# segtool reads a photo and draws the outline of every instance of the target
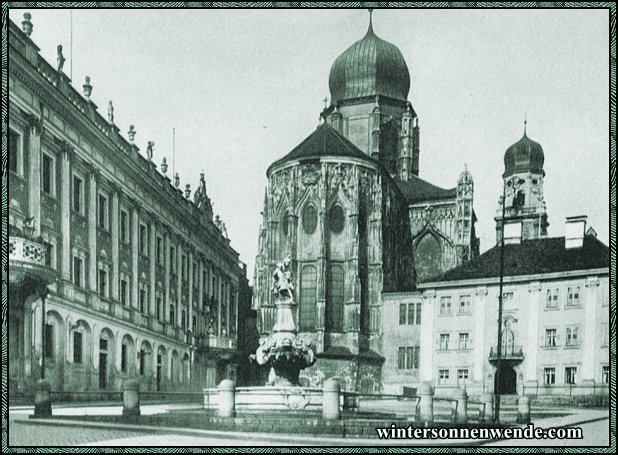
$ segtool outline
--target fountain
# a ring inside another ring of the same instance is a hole
[[[322,409],[322,388],[300,387],[299,376],[300,371],[313,365],[317,361],[311,341],[298,337],[293,311],[295,305],[294,292],[294,285],[290,268],[291,262],[289,255],[282,262],[278,263],[273,274],[273,290],[276,295],[276,321],[270,335],[261,338],[256,353],[249,357],[258,364],[270,370],[269,378],[265,386],[253,387],[231,387],[230,380],[225,385],[237,410],[251,411],[270,410],[289,410],[294,411],[309,410],[318,411]],[[219,406],[221,384],[219,389],[204,389],[204,407],[212,410]]]
[[[268,384],[276,387],[285,386],[299,386],[298,378],[301,370],[311,366],[315,363],[316,359],[311,343],[298,337],[292,309],[295,304],[294,299],[294,288],[290,268],[291,259],[288,255],[282,263],[278,263],[273,274],[273,289],[277,294],[276,307],[276,321],[274,325],[272,334],[260,340],[260,345],[252,358],[259,364],[270,368],[269,380]]]

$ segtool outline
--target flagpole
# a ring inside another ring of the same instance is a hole
[[[73,59],[74,61],[73,54],[73,9],[71,9],[70,12],[70,75],[71,81],[73,78],[72,72],[73,68]]]

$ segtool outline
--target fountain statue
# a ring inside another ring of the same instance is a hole
[[[316,360],[314,351],[311,342],[298,337],[293,311],[295,305],[294,296],[294,285],[290,268],[291,259],[288,255],[282,262],[278,263],[273,274],[273,290],[276,295],[276,321],[269,336],[261,338],[255,355],[250,356],[259,364],[270,368],[269,380],[267,384],[278,387],[284,386],[299,386],[298,380],[300,371],[313,365]]]

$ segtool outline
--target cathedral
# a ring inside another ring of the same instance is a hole
[[[479,255],[479,244],[474,227],[476,218],[473,207],[474,182],[467,168],[461,173],[454,188],[443,189],[420,178],[420,138],[419,117],[408,98],[410,87],[410,73],[400,49],[376,36],[371,21],[365,36],[342,53],[332,65],[329,77],[330,105],[323,110],[319,127],[286,155],[269,166],[267,171],[268,185],[265,193],[255,270],[253,306],[257,311],[259,333],[266,336],[273,328],[275,311],[271,277],[277,263],[290,254],[296,282],[296,318],[300,336],[305,337],[314,344],[318,358],[317,364],[302,373],[301,380],[307,385],[319,385],[324,377],[338,377],[344,389],[370,391],[381,389],[384,354],[383,296],[405,293],[415,295],[416,284],[426,278],[437,275]]]

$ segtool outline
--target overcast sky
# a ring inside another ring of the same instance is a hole
[[[331,65],[339,54],[365,35],[369,18],[366,9],[313,10],[97,9],[73,10],[73,40],[71,56],[71,14],[69,9],[42,10],[31,8],[34,41],[48,61],[56,66],[56,45],[64,44],[65,70],[80,89],[87,74],[94,88],[92,97],[105,117],[108,100],[113,100],[116,122],[125,136],[130,124],[136,125],[136,143],[145,154],[147,140],[155,141],[154,161],[159,164],[164,155],[171,164],[173,127],[176,131],[176,170],[180,175],[182,188],[188,182],[195,190],[202,168],[215,211],[225,221],[231,241],[252,276],[268,165],[298,144],[316,128],[324,97],[329,97],[328,78]],[[474,206],[479,220],[476,226],[483,252],[495,244],[495,216],[501,191],[504,151],[522,137],[524,116],[528,118],[528,136],[544,147],[546,176],[544,189],[552,237],[564,235],[564,217],[585,214],[606,245],[609,238],[609,47],[608,10],[515,10],[511,9],[473,10],[380,9],[373,12],[375,34],[399,47],[410,69],[411,83],[409,98],[418,114],[421,132],[420,177],[441,187],[452,188],[466,163],[475,180]],[[21,24],[24,9],[8,14],[15,23]]]

